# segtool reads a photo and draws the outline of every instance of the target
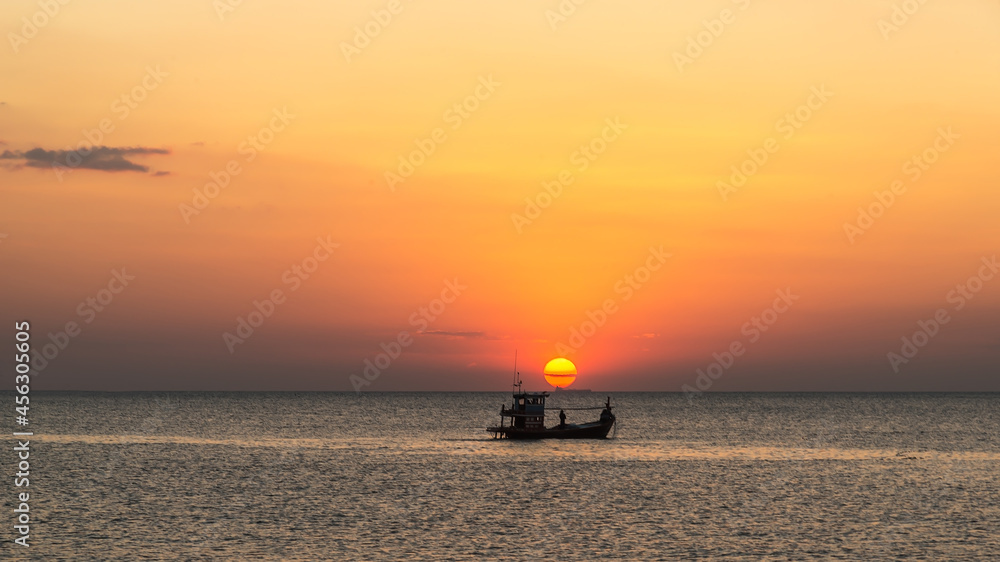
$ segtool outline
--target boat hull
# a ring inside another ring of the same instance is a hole
[[[612,419],[607,421],[582,424],[572,424],[561,427],[557,426],[550,428],[529,430],[523,428],[509,427],[491,427],[487,429],[497,438],[503,438],[521,440],[557,439],[605,439],[616,421]]]

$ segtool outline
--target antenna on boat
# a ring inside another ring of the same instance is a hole
[[[521,386],[521,381],[519,381],[519,374],[516,367],[517,361],[517,350],[515,350],[514,371],[514,381],[512,386],[512,390]]]

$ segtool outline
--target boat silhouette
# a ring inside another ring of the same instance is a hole
[[[547,428],[545,426],[545,399],[549,396],[549,392],[533,392],[521,391],[519,386],[513,394],[513,402],[510,408],[502,404],[500,412],[501,420],[499,426],[490,426],[486,430],[493,434],[494,439],[517,439],[524,440],[547,439],[605,439],[616,421],[608,396],[606,405],[590,408],[560,408],[560,424]],[[580,424],[565,424],[565,410],[597,410],[602,409],[599,420]]]

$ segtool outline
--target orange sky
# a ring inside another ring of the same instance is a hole
[[[70,3],[49,16],[33,1],[7,1],[0,20],[7,44],[0,48],[0,249],[3,310],[8,320],[29,319],[38,350],[73,321],[82,328],[40,371],[38,389],[129,389],[504,390],[509,383],[515,348],[525,384],[540,389],[545,361],[566,354],[580,368],[576,388],[681,391],[737,343],[744,350],[718,378],[700,380],[710,390],[1000,390],[995,374],[1000,354],[1000,283],[984,265],[999,249],[1000,4],[989,1],[928,2],[908,16],[889,2],[587,2],[560,18],[558,2],[256,2],[225,10],[203,1]],[[950,318],[903,364],[904,341],[941,308]],[[238,337],[238,323],[278,289],[282,299],[248,338]],[[88,303],[123,269],[134,278],[99,311]],[[51,167],[90,142],[110,149],[71,170]],[[774,322],[754,337],[753,320],[775,305]],[[885,212],[859,226],[859,208],[879,210]],[[730,178],[740,166],[753,171],[738,188]],[[384,349],[389,366],[363,376]],[[776,306],[778,290],[799,298]]]

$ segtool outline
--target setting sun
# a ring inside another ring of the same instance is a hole
[[[562,388],[568,387],[575,381],[577,374],[577,369],[573,363],[567,359],[563,358],[557,358],[549,361],[544,368],[544,373],[546,381],[555,387]]]

